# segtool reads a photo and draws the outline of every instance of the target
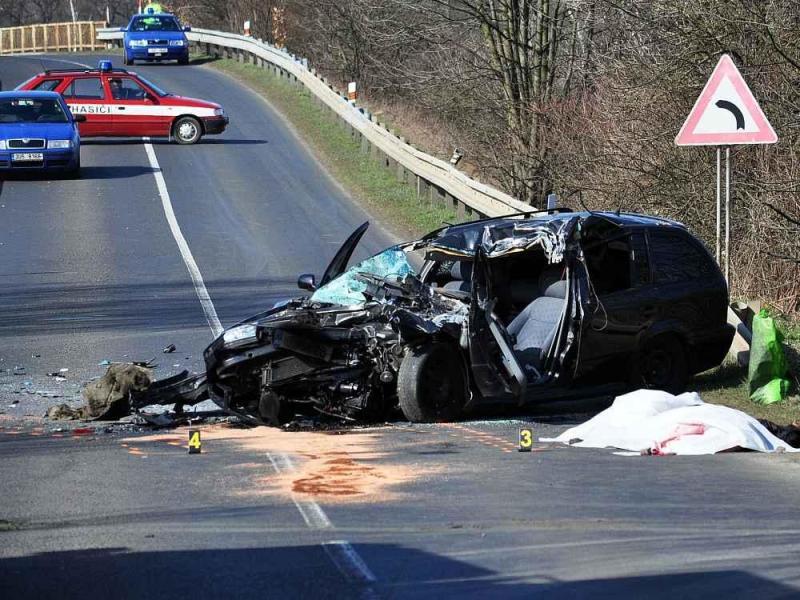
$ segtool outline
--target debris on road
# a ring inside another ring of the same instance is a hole
[[[157,381],[153,380],[151,370],[138,364],[124,363],[112,363],[102,377],[86,385],[82,394],[85,400],[85,405],[75,408],[64,403],[50,408],[47,413],[47,417],[54,420],[102,420],[139,419],[140,424],[147,424],[158,427],[172,427],[190,422],[192,418],[182,413],[185,404],[195,404],[206,399],[204,377],[192,376],[186,371],[172,377]],[[174,405],[175,415],[164,413],[152,414],[142,413],[131,417],[132,412],[149,405]]]
[[[176,347],[175,344],[170,344],[161,351],[166,354],[168,353],[172,353],[176,351]]]
[[[800,430],[785,430],[774,424],[768,427],[745,413],[728,407],[704,403],[697,393],[685,393],[678,396],[655,390],[638,390],[616,398],[612,406],[581,425],[569,429],[556,438],[541,438],[540,442],[559,442],[573,446],[589,448],[616,448],[627,451],[626,455],[700,455],[742,449],[764,452],[800,452],[800,447],[794,447],[775,433],[790,433],[800,437]]]

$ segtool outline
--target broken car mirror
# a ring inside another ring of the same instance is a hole
[[[298,278],[297,284],[298,288],[312,292],[316,290],[315,277],[313,274],[301,274]]]

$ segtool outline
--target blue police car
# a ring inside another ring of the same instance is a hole
[[[85,115],[73,116],[60,94],[53,92],[31,91],[0,92],[0,171],[23,171],[60,170],[76,177],[80,175],[80,139],[77,122],[85,121]]]
[[[185,32],[190,31],[191,27],[182,27],[175,15],[164,13],[146,13],[133,16],[127,27],[123,28],[124,61],[125,65],[133,65],[135,60],[153,62],[151,61],[177,60],[179,64],[187,64],[189,60],[189,44]]]

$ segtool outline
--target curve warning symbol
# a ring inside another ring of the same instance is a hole
[[[697,145],[769,144],[777,142],[777,135],[729,55],[723,55],[718,63],[675,140],[678,146]]]
[[[715,104],[717,107],[731,112],[735,118],[737,131],[745,129],[745,119],[743,114],[736,104],[726,100],[718,100]]]

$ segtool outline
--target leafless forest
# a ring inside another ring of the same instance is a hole
[[[786,313],[800,312],[800,157],[798,153],[800,107],[800,0],[226,0],[175,0],[163,3],[193,25],[241,32],[242,22],[251,20],[253,36],[282,43],[337,82],[357,81],[366,101],[418,145],[447,157],[455,146],[464,149],[469,171],[538,206],[551,190],[572,206],[646,212],[677,218],[696,230],[713,248],[715,221],[715,152],[713,148],[675,148],[673,139],[721,54],[731,54],[779,135],[778,145],[733,148],[733,295],[760,298]],[[70,15],[69,0],[0,0],[0,25],[66,20]],[[78,18],[105,19],[106,4],[74,0]],[[112,24],[124,23],[137,3],[130,0],[109,3]]]

